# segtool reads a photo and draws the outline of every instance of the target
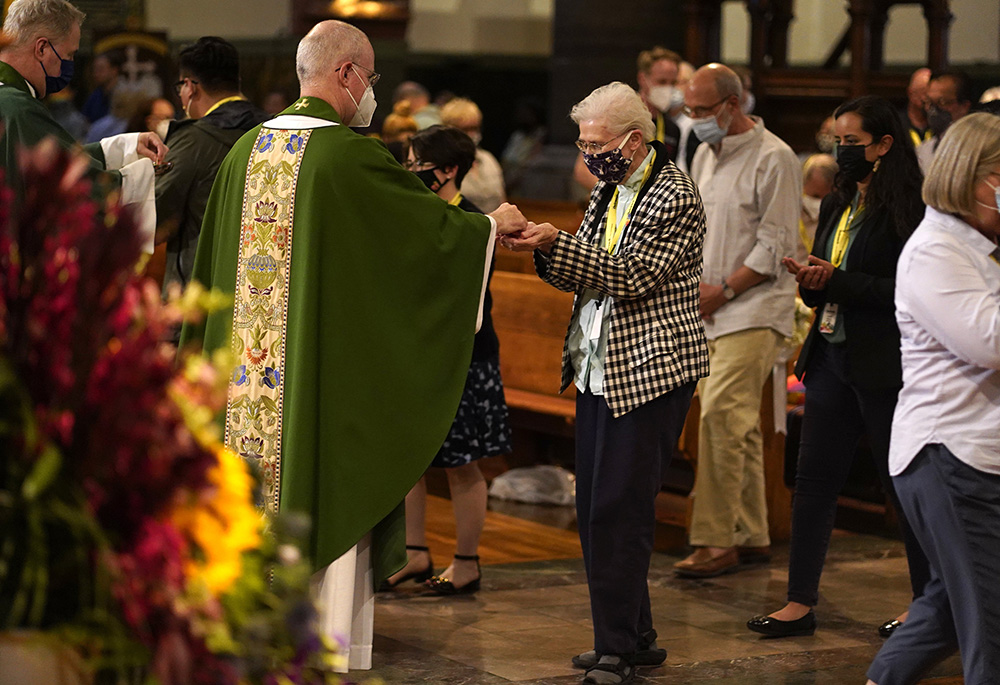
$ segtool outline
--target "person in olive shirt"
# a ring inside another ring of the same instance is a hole
[[[184,287],[190,278],[205,209],[216,175],[223,160],[237,140],[245,133],[270,117],[247,100],[240,92],[239,57],[234,45],[218,37],[202,37],[194,44],[182,50],[179,57],[179,81],[174,85],[188,118],[171,123],[167,135],[170,149],[166,159],[170,168],[156,178],[156,206],[159,219],[156,231],[156,244],[166,243],[167,259],[163,286],[164,294],[176,283]]]

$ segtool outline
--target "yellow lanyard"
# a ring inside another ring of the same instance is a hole
[[[812,252],[813,240],[809,235],[805,225],[804,220],[800,218],[799,227],[800,238],[806,249],[807,254]]]
[[[616,222],[618,193],[620,186],[616,186],[614,194],[608,208],[605,233],[605,247],[609,254],[614,254],[623,232],[629,221],[633,208],[642,188],[650,176],[655,160],[655,150],[644,172],[641,182],[620,222]]]
[[[860,213],[862,208],[860,204],[856,205],[852,202],[844,211],[839,221],[831,252],[831,263],[835,268],[839,268],[842,263],[849,244],[849,235],[855,220]]]
[[[655,139],[661,143],[663,143],[665,138],[665,124],[663,114],[657,111],[656,120],[656,128]]]
[[[922,141],[930,140],[932,136],[932,132],[929,129],[925,132],[922,140],[918,133],[915,129],[911,127],[909,131],[914,147],[919,146]]]
[[[245,99],[241,94],[236,96],[232,96],[222,99],[217,102],[210,108],[206,111],[205,116],[206,116],[222,105],[231,102],[237,101],[241,101]]]
[[[448,204],[458,206],[462,199],[462,195],[460,192],[456,192],[456,194],[450,199]]]

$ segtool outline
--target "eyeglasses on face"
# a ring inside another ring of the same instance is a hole
[[[714,111],[723,103],[729,99],[729,95],[710,106],[706,107],[701,107],[697,106],[693,108],[686,106],[682,110],[684,114],[690,118],[695,119],[703,118],[714,114]]]
[[[173,84],[174,91],[179,97],[181,89],[185,83],[197,84],[201,83],[199,81],[189,78],[185,78],[180,80]]]
[[[360,69],[369,74],[367,78],[369,86],[373,87],[377,84],[381,77],[381,74],[372,70],[355,63],[350,63],[352,67]],[[335,71],[339,71],[348,65],[343,65]]]
[[[601,143],[585,141],[579,139],[575,141],[577,147],[582,153],[594,155],[600,152],[607,146],[619,138],[629,134],[633,131],[631,129],[623,133],[618,134],[604,143]]]
[[[438,167],[432,162],[428,162],[417,159],[412,160],[406,160],[403,164],[404,168],[411,171],[418,171],[431,170]]]

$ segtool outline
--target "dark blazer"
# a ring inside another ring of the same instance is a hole
[[[800,379],[807,372],[810,355],[821,336],[817,328],[826,302],[838,303],[845,328],[847,353],[850,367],[848,380],[859,387],[870,389],[898,389],[902,384],[900,337],[895,318],[894,293],[897,261],[905,241],[896,233],[887,210],[870,214],[863,222],[847,256],[846,269],[834,271],[824,290],[818,291],[799,288],[799,292],[806,305],[816,309],[817,314],[796,364],[795,373]],[[836,229],[846,204],[831,194],[822,202],[812,254],[824,260],[827,242]]]
[[[698,305],[706,215],[695,184],[670,161],[663,146],[655,140],[651,144],[657,152],[650,177],[639,191],[631,218],[622,235],[618,252],[611,256],[603,246],[604,220],[615,186],[601,181],[594,187],[586,214],[576,235],[560,232],[548,256],[535,251],[535,269],[542,279],[560,290],[576,292],[571,328],[579,313],[580,295],[586,287],[613,297],[613,308],[605,360],[604,394],[613,415],[618,417],[682,385],[708,375],[708,349]],[[573,370],[567,343],[564,347],[561,392],[572,382]]]

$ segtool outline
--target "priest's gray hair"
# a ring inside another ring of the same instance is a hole
[[[648,109],[639,95],[628,85],[617,81],[598,88],[572,108],[570,116],[575,123],[592,120],[602,123],[607,129],[620,135],[630,130],[640,130],[644,142],[650,142],[655,136],[655,127]]]
[[[19,46],[43,36],[52,40],[58,40],[68,36],[74,25],[82,25],[86,15],[66,0],[14,0],[9,7],[6,18],[3,23],[3,31],[10,39],[13,45]]]
[[[300,85],[306,86],[315,84],[329,76],[331,71],[345,61],[355,62],[365,56],[369,40],[363,31],[347,23],[335,20],[328,20],[319,23],[299,42],[296,55],[296,70]]]

